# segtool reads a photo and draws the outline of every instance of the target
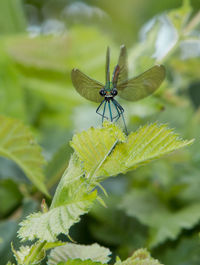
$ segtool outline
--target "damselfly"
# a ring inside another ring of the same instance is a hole
[[[109,47],[107,48],[106,59],[106,67],[105,72],[106,76],[105,85],[89,77],[77,69],[73,69],[71,75],[72,81],[74,86],[80,95],[91,101],[100,103],[96,111],[102,118],[102,123],[105,119],[109,119],[112,123],[112,121],[117,121],[121,117],[122,117],[126,133],[127,133],[127,129],[124,117],[124,110],[122,106],[116,101],[115,97],[118,96],[129,101],[136,101],[146,97],[153,93],[161,84],[165,77],[165,69],[163,65],[156,65],[151,68],[138,76],[128,79],[127,52],[126,48],[123,44],[120,49],[120,53],[118,63],[114,69],[111,82],[110,79],[110,51]]]

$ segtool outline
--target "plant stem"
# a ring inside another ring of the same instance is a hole
[[[36,259],[40,254],[46,244],[46,241],[43,242],[38,244],[37,246],[30,255],[27,259],[25,263],[23,264],[25,265],[29,265],[33,264]]]

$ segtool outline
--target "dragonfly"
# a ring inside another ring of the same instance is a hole
[[[123,121],[126,134],[128,134],[127,127],[125,122],[124,113],[124,109],[115,98],[118,94],[119,97],[128,101],[136,101],[144,98],[150,95],[156,91],[159,87],[163,81],[165,77],[165,67],[162,65],[156,65],[152,67],[143,73],[137,76],[132,78],[128,78],[128,73],[127,50],[124,44],[120,48],[120,52],[118,62],[114,69],[112,76],[112,79],[110,79],[110,47],[107,48],[106,56],[105,79],[105,85],[100,82],[93,79],[88,76],[79,70],[75,68],[72,70],[71,75],[72,82],[75,88],[80,95],[89,100],[98,103],[100,103],[96,111],[102,118],[102,124],[105,118],[112,122],[116,122],[121,116]]]

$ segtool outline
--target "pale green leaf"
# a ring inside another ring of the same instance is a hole
[[[9,116],[22,119],[23,120],[25,120],[26,114],[26,110],[24,98],[22,95],[24,95],[24,91],[21,85],[20,75],[14,64],[10,58],[5,54],[4,50],[0,46],[0,51],[1,55],[0,60],[0,113]]]
[[[169,153],[192,143],[193,141],[182,140],[181,138],[170,129],[168,129],[166,125],[160,125],[156,124],[146,125],[140,128],[135,132],[130,133],[128,137],[123,134],[116,125],[106,123],[104,128],[100,129],[96,129],[92,128],[87,131],[84,131],[74,136],[71,144],[80,159],[83,163],[83,167],[88,178],[91,176],[109,176],[116,175],[120,173],[125,173],[132,170],[138,166]]]
[[[123,133],[115,124],[104,123],[105,128],[97,129],[91,128],[87,131],[84,131],[74,136],[71,144],[76,152],[72,157],[69,165],[60,182],[51,205],[49,212],[45,213],[36,213],[30,216],[21,223],[21,228],[19,231],[20,238],[33,240],[35,238],[52,242],[56,240],[57,235],[61,233],[68,233],[70,227],[75,223],[79,221],[81,215],[88,212],[96,196],[96,191],[91,192],[94,188],[103,177],[127,172],[137,166],[168,153],[179,148],[189,144],[192,141],[184,141],[180,139],[170,130],[164,125],[159,126],[156,124],[148,125],[141,128],[136,132],[130,134],[127,138]]]
[[[150,229],[150,236],[149,243],[151,247],[153,247],[163,242],[167,239],[176,239],[180,233],[182,229],[190,229],[199,222],[200,218],[200,203],[192,203],[189,205],[176,211],[172,210],[165,205],[157,196],[150,192],[146,190],[135,189],[125,196],[121,203],[119,207],[124,210],[129,216],[136,217],[142,224],[147,225]]]
[[[114,265],[162,265],[159,261],[151,257],[149,252],[145,249],[140,249],[136,251],[135,251],[133,255],[129,258],[127,260],[123,261],[118,260]]]
[[[97,173],[103,167],[106,160],[111,154],[116,146],[118,142],[125,141],[125,136],[121,130],[114,124],[104,123],[105,128],[97,129],[93,128],[93,127],[86,131],[84,131],[75,135],[72,140],[71,145],[73,147],[79,158],[84,164],[84,169],[87,175],[88,174],[87,178]],[[123,154],[120,155],[123,156]]]
[[[33,182],[36,187],[44,193],[49,194],[44,184],[44,176],[42,167],[45,163],[44,159],[41,153],[41,148],[37,144],[34,139],[29,129],[23,125],[20,121],[6,117],[0,115],[0,156],[2,156],[12,160],[21,168],[29,179]]]
[[[17,264],[21,265],[28,264],[37,264],[41,262],[46,256],[46,250],[63,245],[65,244],[65,243],[58,241],[56,242],[52,242],[48,243],[44,242],[41,243],[37,242],[34,244],[33,245],[21,246],[19,250],[16,251],[11,242],[11,247],[14,255],[17,261]]]
[[[69,229],[72,225],[80,220],[80,216],[88,212],[92,204],[96,197],[96,191],[92,191],[92,187],[86,185],[82,170],[79,161],[76,161],[75,157],[73,156],[70,161],[69,166],[62,178],[57,189],[52,203],[50,209],[47,213],[43,213],[39,212],[28,216],[25,220],[20,223],[21,227],[19,231],[19,237],[24,240],[32,240],[36,238],[40,239],[42,241],[52,242],[56,241],[56,237],[61,233],[68,234]]]
[[[17,261],[17,264],[21,265],[28,264],[37,264],[45,258],[46,254],[45,250],[43,249],[44,243],[37,243],[30,246],[21,246],[19,250],[17,252],[11,244],[12,250]]]
[[[69,260],[66,262],[60,262],[56,265],[103,265],[103,264],[99,262],[95,262],[90,260],[87,260],[83,261],[79,259],[75,259],[73,260]]]
[[[93,261],[98,262],[107,263],[110,259],[109,255],[111,254],[110,250],[97,244],[97,243],[90,245],[82,245],[70,243],[67,243],[66,245],[58,247],[54,249],[50,252],[50,255],[48,261],[48,265],[53,265],[59,262],[64,261],[62,262],[67,261],[72,259],[89,260],[89,259]]]

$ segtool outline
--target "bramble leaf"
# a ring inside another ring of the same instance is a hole
[[[175,212],[170,209],[163,203],[152,193],[145,190],[135,189],[125,196],[119,207],[125,211],[129,216],[136,217],[141,223],[150,227],[150,238],[149,243],[151,247],[154,247],[160,243],[164,242],[167,239],[176,239],[178,234],[180,233],[183,228],[188,229],[192,227],[199,222],[200,218],[200,203],[191,203],[191,205],[186,206]]]
[[[29,263],[30,261],[32,265],[37,264],[44,259],[46,254],[44,249],[39,249],[41,245],[36,243],[31,246],[21,246],[19,250],[17,251],[14,249],[12,245],[11,244],[12,250],[13,251],[16,261],[17,259],[17,264],[22,265],[27,264],[31,264]],[[34,260],[31,259],[34,257]]]
[[[75,259],[73,260],[69,260],[66,262],[60,262],[56,265],[103,265],[102,263],[98,262],[94,262],[90,260],[87,260],[83,261],[79,259]]]
[[[135,132],[130,133],[127,137],[121,133],[117,126],[113,124],[105,124],[106,127],[99,129],[92,128],[87,131],[82,132],[74,136],[71,144],[79,158],[83,163],[83,167],[87,175],[90,176],[92,171],[92,173],[95,177],[112,176],[121,173],[125,173],[141,165],[185,146],[191,144],[194,140],[187,141],[180,138],[170,129],[168,129],[166,125],[159,125],[155,123],[154,124],[146,125],[140,128]],[[108,151],[112,149],[112,152]]]
[[[80,215],[86,213],[92,205],[92,203],[96,197],[96,191],[91,191],[92,187],[88,186],[84,183],[84,180],[82,170],[79,161],[73,156],[70,161],[69,166],[62,178],[60,182],[53,200],[50,210],[46,213],[42,213],[40,212],[29,215],[25,220],[20,223],[21,227],[18,233],[19,237],[23,240],[32,240],[36,238],[40,239],[42,241],[52,242],[56,241],[56,237],[61,233],[68,233],[69,229],[72,225],[80,220]]]
[[[133,255],[129,258],[127,260],[123,261],[118,260],[114,265],[163,265],[157,260],[152,258],[149,253],[146,249],[140,249],[136,251],[135,251]]]
[[[99,185],[98,181],[102,180],[103,178],[121,173],[125,173],[144,163],[187,145],[193,141],[184,141],[180,139],[170,130],[166,128],[166,125],[159,125],[155,124],[144,126],[137,131],[132,133],[127,138],[117,126],[113,124],[105,123],[103,129],[97,129],[91,128],[87,131],[84,131],[74,136],[71,145],[75,149],[75,153],[71,159],[69,165],[60,182],[51,205],[49,212],[45,213],[34,213],[21,223],[21,227],[19,231],[19,237],[24,240],[28,239],[32,240],[36,238],[52,242],[56,240],[57,235],[61,233],[68,233],[70,227],[75,223],[79,221],[81,215],[88,212],[93,202],[97,197],[95,187]]]
[[[82,245],[70,243],[67,243],[67,244],[63,246],[57,247],[50,252],[50,255],[48,261],[48,265],[53,265],[57,263],[62,261],[65,262],[69,260],[79,259],[83,261],[86,260],[91,260],[97,262],[107,263],[110,259],[109,255],[111,254],[110,250],[104,247],[102,247],[96,243],[91,245]]]
[[[34,184],[39,190],[48,195],[48,192],[44,184],[44,177],[42,168],[45,163],[45,161],[41,153],[41,148],[37,144],[34,139],[29,129],[23,125],[20,121],[0,115],[0,156],[2,156],[12,160],[23,170],[26,175]]]
[[[118,143],[126,140],[126,138],[122,131],[114,124],[104,123],[105,128],[97,129],[93,128],[93,127],[86,131],[84,131],[75,135],[74,136],[71,142],[71,146],[73,147],[79,158],[83,163],[83,167],[85,171],[88,178],[93,175],[108,175],[106,176],[113,175],[102,171],[104,167],[106,161],[116,147]],[[123,156],[123,154],[120,155]]]

